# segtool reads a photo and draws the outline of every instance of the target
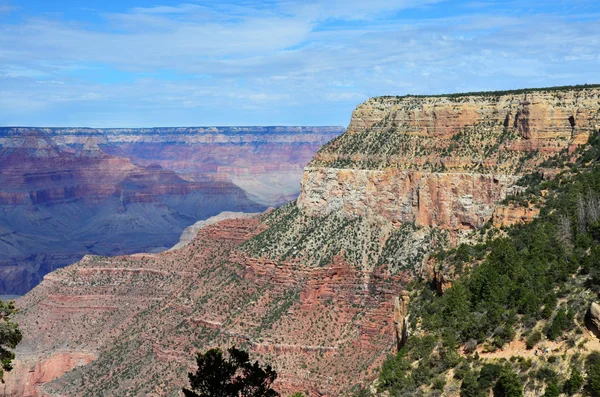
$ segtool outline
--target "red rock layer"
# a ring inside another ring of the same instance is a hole
[[[114,258],[85,257],[81,262],[47,275],[42,284],[17,302],[21,310],[18,320],[26,337],[17,352],[18,359],[15,371],[9,375],[8,391],[30,395],[86,395],[91,389],[113,395],[124,395],[128,392],[149,395],[169,395],[186,383],[186,373],[192,365],[194,352],[216,346],[238,345],[249,348],[253,357],[274,365],[280,375],[276,387],[283,392],[306,390],[312,395],[337,395],[355,384],[373,380],[374,370],[395,346],[394,302],[406,280],[402,275],[391,277],[378,271],[364,275],[338,257],[327,267],[313,268],[248,257],[236,249],[239,244],[266,228],[255,219],[225,221],[201,229],[196,240],[181,250],[154,255],[138,255]],[[85,354],[86,359],[97,358],[88,365],[79,358]],[[76,365],[74,372],[62,374]]]
[[[573,151],[600,130],[600,87],[585,87],[515,93],[498,93],[426,97],[386,97],[372,98],[356,108],[346,133],[320,150],[305,171],[298,206],[309,215],[325,215],[335,211],[352,218],[367,213],[393,221],[414,222],[420,226],[433,226],[455,231],[459,229],[479,227],[491,219],[496,203],[503,198],[520,175],[537,170],[543,162],[563,150]]]

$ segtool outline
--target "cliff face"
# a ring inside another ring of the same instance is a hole
[[[165,249],[176,243],[183,229],[195,222],[226,211],[262,211],[267,207],[297,198],[302,170],[321,145],[341,133],[343,129],[332,127],[243,127],[126,129],[36,128],[0,128],[0,294],[23,294],[37,284],[46,273],[78,260],[85,254],[113,255]]]
[[[0,150],[0,294],[23,294],[36,285],[45,274],[59,267],[75,262],[87,253],[112,255],[167,248],[175,243],[184,228],[198,220],[218,214],[224,210],[259,211],[265,208],[249,200],[243,190],[229,181],[206,178],[201,182],[184,179],[172,171],[163,169],[159,166],[147,167],[135,165],[128,159],[106,154],[89,138],[80,149],[60,146],[49,137],[38,133],[27,133],[5,141]]]
[[[496,203],[507,195],[515,181],[525,172],[536,170],[544,171],[543,162],[562,150],[571,150],[584,143],[600,124],[600,88],[576,88],[563,90],[544,90],[510,94],[481,94],[432,97],[384,97],[370,99],[355,110],[346,133],[321,149],[304,173],[298,205],[304,212],[313,215],[340,212],[350,217],[370,213],[384,217],[393,222],[413,222],[421,226],[436,226],[451,230],[479,227],[492,217]]]
[[[386,355],[410,339],[408,297],[403,288],[419,274],[433,273],[432,278],[442,292],[453,280],[424,265],[433,249],[454,244],[457,238],[491,220],[500,225],[531,221],[537,209],[497,205],[506,195],[519,193],[521,188],[514,185],[521,174],[534,169],[548,175],[557,171],[547,159],[561,150],[572,151],[597,129],[600,102],[597,88],[586,89],[493,96],[489,95],[430,98],[381,98],[368,101],[355,111],[349,131],[323,148],[305,171],[300,198],[295,202],[251,219],[229,219],[199,228],[197,236],[181,249],[155,254],[143,254],[113,258],[87,257],[78,263],[46,276],[42,284],[18,301],[25,339],[16,352],[20,362],[8,380],[9,390],[27,395],[88,395],[98,392],[108,395],[173,395],[185,382],[195,353],[216,346],[241,346],[250,350],[252,357],[273,365],[281,376],[276,385],[281,392],[308,391],[311,396],[342,396],[356,384],[367,385],[376,377],[376,371]],[[50,382],[43,374],[47,360],[63,363]],[[21,374],[40,380],[26,385]],[[92,359],[87,365],[77,357]]]
[[[454,230],[465,228],[480,228],[492,216],[496,203],[504,198],[518,179],[517,175],[488,174],[474,173],[409,171],[394,169],[376,170],[322,168],[307,168],[303,178],[303,188],[297,204],[303,211],[311,216],[322,215],[338,212],[350,216],[381,216],[393,222],[413,222],[418,226],[436,226]]]
[[[36,128],[39,132],[50,138],[59,146],[79,150],[92,140],[105,153],[129,159],[135,164],[146,167],[160,165],[163,169],[173,171],[187,179],[203,182],[208,179],[233,183],[244,190],[250,199],[265,206],[280,205],[297,197],[303,169],[321,146],[342,133],[344,129],[340,127],[199,127],[193,128],[102,129],[82,128]],[[0,128],[0,146],[9,147],[32,129],[15,127],[11,128]]]

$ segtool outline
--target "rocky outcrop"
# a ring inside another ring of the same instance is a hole
[[[170,249],[170,251],[177,250],[182,248],[186,246],[195,239],[200,229],[218,222],[228,219],[238,219],[249,218],[254,217],[259,215],[259,213],[248,213],[224,211],[218,215],[211,217],[206,220],[199,221],[192,225],[186,228],[183,232],[178,243]]]
[[[592,302],[586,314],[585,319],[586,326],[598,337],[600,338],[600,306],[597,302]]]
[[[96,359],[96,355],[92,353],[71,351],[67,352],[56,352],[47,357],[30,361],[17,360],[13,363],[15,368],[10,374],[5,385],[2,386],[7,396],[36,397],[45,395],[40,389],[41,386],[58,378],[68,372],[77,367],[86,365]]]
[[[516,180],[525,173],[534,170],[545,160],[557,153],[585,143],[591,134],[597,132],[600,126],[600,87],[580,87],[568,89],[423,97],[383,97],[370,99],[355,110],[346,133],[320,150],[305,171],[298,207],[310,215],[320,215],[337,212],[349,217],[359,216],[367,213],[384,217],[392,222],[414,222],[418,225],[456,230],[480,227],[492,217],[497,203],[505,197]],[[533,210],[519,216],[524,219],[535,215]],[[507,218],[504,222],[508,224],[517,220]],[[504,213],[508,217],[520,215]]]
[[[498,205],[493,212],[492,221],[493,226],[497,228],[508,227],[513,225],[531,222],[538,214],[539,216],[540,209],[531,205],[523,206],[512,204],[506,205]]]
[[[397,345],[397,349],[399,352],[401,348],[405,346],[408,340],[408,321],[409,315],[408,311],[409,295],[405,293],[400,296],[394,298],[394,322],[396,334]]]

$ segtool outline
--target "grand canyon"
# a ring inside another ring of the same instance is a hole
[[[76,262],[86,254],[113,255],[140,252],[159,252],[175,245],[184,229],[194,223],[225,211],[258,212],[288,201],[298,194],[302,170],[321,145],[344,131],[340,127],[241,127],[136,129],[44,128],[6,127],[0,129],[0,294],[23,294],[39,283],[44,275],[60,267]]]
[[[262,147],[254,149],[241,130],[236,137],[209,132],[198,137],[169,131],[166,149],[146,140],[146,132],[92,135],[66,130],[41,130],[55,139],[52,144],[20,131],[16,152],[35,150],[36,156],[53,159],[74,156],[114,163],[123,174],[105,183],[95,175],[93,183],[79,194],[92,197],[113,196],[115,213],[123,212],[122,207],[145,202],[146,197],[200,194],[217,191],[235,203],[227,210],[255,212],[274,205],[260,215],[228,216],[189,229],[180,246],[170,251],[106,257],[93,252],[74,264],[48,273],[39,285],[16,302],[20,311],[15,317],[25,337],[16,350],[15,369],[6,375],[5,394],[19,396],[176,396],[186,383],[195,353],[213,347],[234,345],[247,349],[252,357],[273,365],[279,374],[275,388],[284,395],[299,391],[311,396],[334,396],[373,386],[385,358],[425,332],[417,319],[425,313],[409,312],[411,300],[420,299],[413,284],[425,280],[441,295],[451,286],[455,276],[436,264],[436,251],[479,242],[486,234],[505,233],[503,227],[528,224],[540,213],[539,203],[510,201],[528,189],[518,182],[531,172],[548,181],[567,170],[556,155],[575,163],[600,130],[600,87],[585,86],[508,92],[371,98],[356,108],[346,131],[337,137],[338,130],[270,132]],[[17,206],[23,199],[67,200],[65,188],[58,192],[1,194],[6,205]],[[442,386],[445,395],[458,395],[461,379],[448,373]],[[582,330],[577,343],[584,349],[595,347],[598,339]],[[315,152],[314,157],[303,171],[297,200],[293,184],[303,161]],[[286,180],[277,191],[260,189],[281,177]],[[482,359],[498,357],[499,352],[479,350]],[[417,395],[442,395],[425,385]],[[185,161],[169,153],[186,152]],[[215,215],[221,207],[214,207],[204,216]],[[316,152],[319,141],[332,140]],[[42,184],[53,176],[33,179]],[[282,154],[288,160],[273,164]],[[141,219],[156,219],[155,212]],[[528,395],[542,395],[539,388]]]

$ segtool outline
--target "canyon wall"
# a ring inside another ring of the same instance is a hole
[[[321,145],[344,130],[336,127],[238,127],[128,129],[36,128],[0,128],[0,294],[23,294],[37,284],[45,274],[57,268],[78,261],[84,254],[115,255],[146,251],[159,251],[174,246],[185,227],[225,211],[255,212],[297,198],[302,170]]]
[[[34,128],[41,133],[50,138],[61,147],[80,149],[90,140],[97,144],[103,152],[131,160],[135,165],[146,166],[160,165],[164,169],[173,171],[182,177],[200,182],[207,180],[221,180],[233,183],[244,190],[250,199],[264,206],[276,206],[297,198],[303,169],[320,147],[343,132],[341,127],[291,127],[220,127],[115,129],[74,128]],[[22,127],[0,128],[0,146],[10,147],[16,139],[33,129]]]
[[[435,226],[451,230],[480,227],[492,217],[496,203],[513,192],[512,187],[517,179],[528,171],[551,172],[552,166],[543,162],[562,151],[574,151],[576,147],[587,142],[589,135],[600,128],[600,87],[580,87],[557,90],[552,89],[511,93],[490,93],[425,97],[381,97],[368,100],[354,111],[347,132],[321,149],[305,171],[298,207],[308,214],[322,215],[337,211],[350,217],[367,214],[380,215],[393,222],[414,222],[420,226]]]
[[[366,278],[362,272],[338,256],[320,269],[249,256],[242,246],[269,228],[259,217],[227,220],[201,228],[196,238],[182,249],[156,254],[142,254],[111,258],[87,256],[80,262],[47,275],[41,284],[16,302],[21,311],[16,316],[25,338],[18,347],[15,369],[7,375],[6,395],[33,396],[145,395],[174,396],[187,381],[187,372],[192,368],[195,352],[217,346],[235,345],[248,349],[253,357],[273,365],[280,375],[275,386],[284,393],[305,389],[310,394],[335,396],[370,377],[387,352],[395,347],[396,329],[391,314],[394,310],[394,297],[400,295],[404,281],[401,275],[391,276],[377,271]]]
[[[197,236],[180,249],[154,254],[141,254],[110,258],[90,256],[75,264],[47,275],[39,286],[18,301],[18,320],[26,337],[17,350],[18,363],[7,381],[8,391],[30,396],[95,395],[175,395],[185,383],[196,351],[235,345],[249,350],[252,358],[273,365],[280,375],[275,387],[284,394],[302,390],[312,397],[346,395],[354,386],[368,386],[376,377],[381,361],[411,337],[411,317],[405,308],[410,298],[404,287],[428,270],[425,265],[431,251],[457,243],[456,234],[465,235],[491,221],[499,226],[529,221],[537,214],[535,209],[497,204],[508,195],[518,194],[524,189],[515,184],[521,175],[533,171],[552,176],[561,168],[551,158],[563,150],[577,157],[578,147],[599,130],[600,91],[593,87],[573,89],[433,97],[375,98],[356,108],[348,131],[321,149],[304,172],[301,193],[297,201],[249,219],[229,219],[210,225],[198,225]],[[43,362],[61,362],[57,372],[48,372]],[[29,374],[30,384],[23,381],[19,374]]]

